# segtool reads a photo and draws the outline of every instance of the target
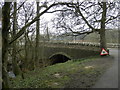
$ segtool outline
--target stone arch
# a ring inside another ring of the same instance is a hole
[[[58,52],[60,53],[56,53],[50,56],[49,58],[51,62],[52,65],[58,63],[63,63],[67,61],[72,59],[70,56],[62,52]]]

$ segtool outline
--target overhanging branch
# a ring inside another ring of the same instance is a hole
[[[28,23],[20,29],[20,30],[15,36],[9,43],[10,44],[11,44],[16,40],[23,34],[24,34],[25,31],[27,27],[28,27],[32,24],[38,20],[40,20],[38,18],[48,11],[48,10],[54,6],[59,5],[69,5],[71,3],[54,3],[51,5],[42,12],[35,17],[32,21]]]

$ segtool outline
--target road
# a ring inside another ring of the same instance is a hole
[[[112,67],[109,68],[98,81],[95,85],[95,86],[92,87],[95,88],[118,88],[118,59],[119,57],[118,52],[120,52],[120,50],[116,49],[109,49],[110,51],[110,55],[114,56],[114,62],[112,66]]]

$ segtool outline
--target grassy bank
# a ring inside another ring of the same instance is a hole
[[[64,63],[61,63],[46,67],[42,68],[39,68],[33,71],[27,72],[29,73],[23,74],[25,75],[25,79],[23,79],[19,76],[13,79],[10,79],[10,87],[13,88],[67,88],[65,87],[70,88],[68,87],[72,88],[76,87],[80,88],[87,87],[87,88],[92,86],[94,85],[96,81],[107,68],[112,64],[113,60],[110,56],[108,57],[106,57],[99,59],[96,57],[91,58],[87,59],[75,60],[71,60]]]

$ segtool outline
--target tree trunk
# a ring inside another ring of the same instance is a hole
[[[47,36],[47,41],[50,41],[49,33],[48,28],[48,26],[46,30]]]
[[[18,65],[17,65],[16,52],[16,42],[17,41],[13,42],[13,46],[12,57],[13,57],[12,60],[13,71],[15,75],[20,75],[21,73],[21,71]],[[13,35],[13,39],[16,33],[17,27],[16,29],[17,26],[16,25],[17,21],[16,14],[17,5],[15,1],[14,4],[14,8],[13,21],[13,33],[12,37]]]
[[[28,53],[29,51],[28,51],[28,40],[27,40],[28,33],[26,29],[24,37],[25,37],[25,59],[24,59],[24,65],[23,66],[24,66],[24,70],[26,72],[27,69],[28,69]],[[25,13],[25,25],[26,25],[26,21],[27,21],[27,14]],[[27,28],[26,28],[27,29]]]
[[[107,49],[106,44],[106,39],[105,32],[105,28],[106,14],[107,10],[106,6],[106,2],[102,2],[103,4],[102,10],[103,9],[101,23],[100,36],[100,44],[101,50],[102,48]]]
[[[39,19],[36,23],[36,38],[35,51],[35,62],[37,66],[39,63],[38,53],[40,52],[38,52],[39,48]],[[37,3],[37,16],[39,13],[39,2],[35,2]]]
[[[3,83],[3,88],[9,88],[8,80],[7,67],[7,59],[8,55],[7,57],[8,45],[8,38],[10,23],[10,8],[11,2],[5,2],[3,7],[2,10],[2,75],[3,81],[2,85]]]

